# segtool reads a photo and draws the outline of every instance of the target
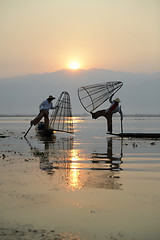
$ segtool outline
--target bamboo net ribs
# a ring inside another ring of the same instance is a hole
[[[50,123],[49,124],[51,129],[62,132],[73,133],[74,131],[73,126],[73,122],[72,111],[70,97],[69,93],[65,91],[63,91],[59,97],[56,104],[56,108],[54,109],[50,119]]]
[[[102,104],[113,94],[114,94],[122,87],[123,83],[119,81],[110,81],[112,82],[108,82],[99,84],[90,85],[78,88],[78,96],[81,103],[84,108],[87,112],[91,112],[97,108]]]

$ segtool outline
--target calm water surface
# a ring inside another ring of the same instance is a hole
[[[12,226],[25,226],[30,224],[37,228],[42,227],[49,230],[52,229],[60,234],[59,239],[159,239],[160,235],[160,193],[159,189],[160,179],[160,140],[148,139],[123,139],[106,135],[106,124],[105,119],[92,120],[90,117],[74,117],[74,124],[75,131],[73,135],[61,133],[55,133],[55,137],[48,139],[37,136],[33,128],[28,134],[27,139],[21,138],[29,126],[30,117],[0,117],[1,136],[7,136],[4,138],[0,138],[0,162],[1,168],[0,180],[1,178],[0,187],[2,204],[0,208],[1,212],[0,223],[5,226],[7,225]],[[160,117],[126,117],[123,122],[123,128],[124,132],[160,132]],[[120,132],[120,120],[117,116],[113,122],[114,132]]]

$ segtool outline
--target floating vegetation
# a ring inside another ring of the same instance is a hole
[[[133,148],[138,147],[138,144],[134,143],[133,144]]]

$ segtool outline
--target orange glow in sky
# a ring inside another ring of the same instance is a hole
[[[0,70],[0,78],[9,77],[34,73],[52,72],[64,69],[82,69],[99,68],[108,69],[116,71],[139,72],[148,73],[159,72],[160,52],[160,47],[159,43],[160,35],[160,27],[159,0],[141,1],[136,0],[106,1],[102,0],[96,1],[83,0],[79,1],[67,0],[68,1],[49,0],[41,1],[37,0],[31,1],[25,1],[17,0],[15,1],[0,1],[0,18],[1,39]]]

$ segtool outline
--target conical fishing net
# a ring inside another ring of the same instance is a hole
[[[49,124],[51,129],[62,132],[72,133],[74,132],[73,125],[72,111],[70,98],[69,93],[64,91],[65,92],[62,92],[57,101],[56,106],[58,106],[54,109],[50,119],[50,123]]]
[[[87,112],[91,112],[101,105],[103,103],[114,93],[115,93],[122,87],[123,83],[119,81],[110,81],[112,82],[108,82],[99,84],[90,85],[78,88],[78,96],[81,103],[84,108]]]

